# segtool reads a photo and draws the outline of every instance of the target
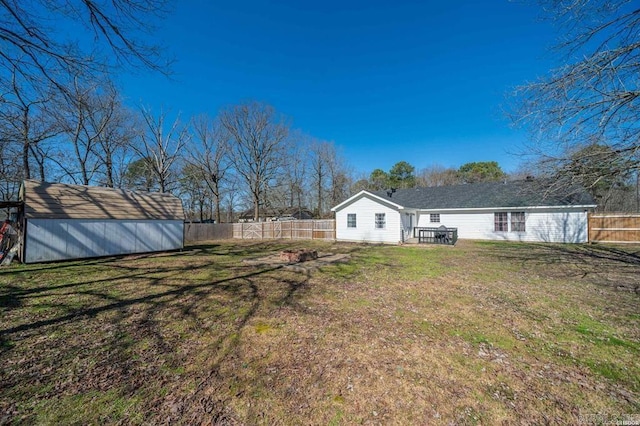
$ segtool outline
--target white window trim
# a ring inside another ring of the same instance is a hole
[[[374,213],[374,229],[378,229],[382,230],[386,229],[386,213]],[[378,215],[382,215],[383,217],[383,226],[381,227],[378,226],[378,218],[377,220]]]
[[[355,213],[348,213],[347,216],[347,228],[352,229],[357,229],[357,214]],[[350,216],[354,216],[354,226],[350,226],[350,222],[349,218]]]
[[[514,212],[509,212],[509,231],[514,233],[521,234],[526,234],[526,229],[527,229],[526,225],[527,213],[523,211],[512,211]],[[513,223],[512,214],[515,213],[522,213],[524,216],[524,222],[523,222],[525,230],[523,231],[517,231],[513,230]]]
[[[498,212],[494,212],[494,233],[506,233],[527,234],[526,218],[527,220],[527,211],[518,211],[502,212],[498,211]],[[512,213],[524,213],[524,221],[525,231],[517,231],[513,230]],[[499,213],[503,214],[506,213],[507,217],[507,230],[500,231],[495,229],[495,214]]]
[[[507,233],[509,232],[510,224],[510,216],[509,212],[494,212],[493,223],[494,230],[492,231],[495,233]],[[506,230],[496,230],[496,215],[499,214],[506,214]]]

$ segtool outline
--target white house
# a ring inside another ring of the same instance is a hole
[[[417,237],[421,229],[438,227],[457,228],[458,238],[467,239],[545,242],[581,243],[588,241],[588,212],[597,207],[592,197],[582,189],[569,191],[565,194],[547,192],[542,181],[496,182],[370,192],[364,190],[332,208],[336,218],[336,239],[346,241],[392,243],[402,242]]]

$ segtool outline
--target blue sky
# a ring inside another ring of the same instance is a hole
[[[521,158],[510,154],[519,151],[527,136],[525,132],[512,129],[502,110],[512,88],[547,73],[554,64],[548,50],[556,37],[549,24],[540,20],[541,10],[535,4],[505,0],[448,2],[444,1],[260,1],[221,2],[192,0],[178,2],[173,13],[162,22],[156,34],[176,61],[172,80],[158,74],[131,75],[121,74],[119,82],[131,105],[141,103],[187,118],[200,113],[216,114],[222,107],[248,100],[256,100],[269,103],[292,120],[293,126],[317,138],[335,142],[355,172],[369,172],[377,167],[387,170],[398,161],[407,160],[418,169],[434,164],[456,167],[471,161],[498,161],[506,171],[515,171]]]

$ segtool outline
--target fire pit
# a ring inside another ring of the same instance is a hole
[[[280,259],[289,263],[295,263],[304,262],[309,260],[313,260],[318,258],[318,254],[316,250],[298,249],[300,250],[285,250],[280,253]]]

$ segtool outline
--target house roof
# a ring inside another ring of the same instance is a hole
[[[144,193],[110,188],[64,184],[39,182],[31,180],[25,180],[21,189],[21,197],[24,202],[24,211],[26,219],[40,218],[45,219],[144,219],[167,220],[184,220],[184,214],[181,200],[173,195],[160,193]]]
[[[542,180],[527,181],[491,182],[435,187],[404,189],[398,189],[394,192],[388,191],[378,191],[370,192],[377,198],[400,205],[404,208],[411,208],[427,210],[503,208],[514,207],[559,207],[582,206],[596,207],[596,204],[593,199],[583,188],[568,188],[565,192],[549,191],[550,184]]]

